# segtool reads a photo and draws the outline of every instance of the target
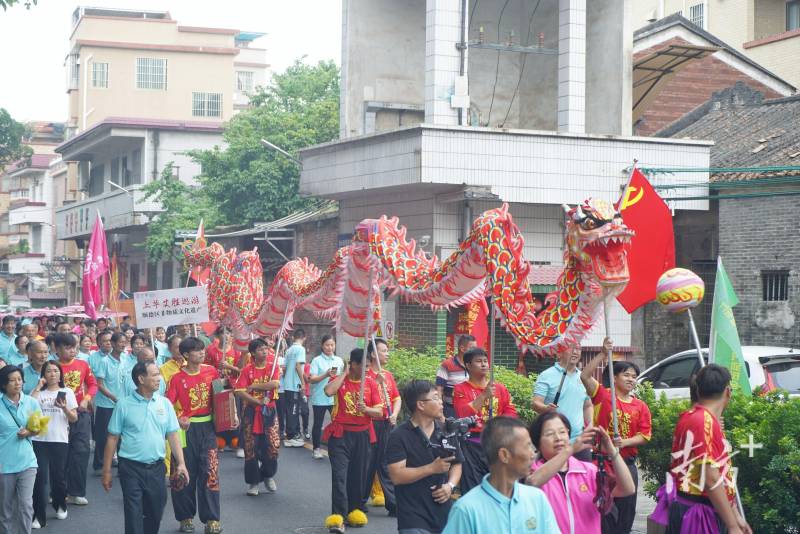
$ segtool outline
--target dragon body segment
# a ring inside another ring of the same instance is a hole
[[[629,278],[625,247],[633,235],[612,205],[602,200],[591,199],[567,211],[565,267],[544,309],[536,314],[528,281],[530,266],[522,254],[524,240],[505,205],[485,212],[474,221],[471,232],[455,252],[442,262],[418,250],[414,240],[406,240],[406,230],[396,218],[366,219],[356,227],[351,245],[339,249],[324,272],[304,259],[291,260],[278,273],[264,295],[262,288],[262,274],[257,252],[253,251],[237,254],[235,250],[225,252],[219,244],[197,249],[186,243],[183,251],[189,267],[211,266],[211,276],[208,287],[211,319],[230,327],[241,346],[253,336],[273,334],[290,327],[294,310],[305,309],[334,320],[337,331],[360,337],[379,320],[378,294],[382,288],[391,289],[406,300],[436,309],[462,305],[488,296],[493,302],[502,324],[515,339],[521,351],[528,350],[540,356],[563,351],[569,343],[579,342],[590,330],[600,313],[603,300],[622,291]]]

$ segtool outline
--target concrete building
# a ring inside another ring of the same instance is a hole
[[[633,23],[637,28],[676,13],[681,14],[699,27],[709,32],[767,69],[779,75],[794,86],[800,86],[800,63],[796,60],[800,49],[800,1],[796,0],[638,0],[633,3]]]
[[[159,203],[143,199],[142,185],[160,176],[167,165],[173,163],[173,175],[192,186],[201,169],[186,153],[193,149],[208,149],[222,142],[222,124],[249,104],[249,95],[267,80],[266,50],[253,47],[252,42],[263,34],[232,29],[181,26],[166,12],[80,7],[73,14],[69,53],[65,59],[69,105],[68,140],[56,150],[72,168],[68,172],[75,194],[56,210],[56,223],[60,230],[59,239],[70,240],[82,249],[99,212],[104,221],[110,250],[116,250],[120,265],[120,288],[125,292],[174,287],[179,266],[172,259],[149,265],[143,247],[150,218],[161,210]],[[80,279],[73,276],[65,281],[69,301],[80,300]]]
[[[421,0],[398,2],[387,0],[344,0],[343,5],[342,51],[341,140],[302,150],[301,193],[339,200],[341,236],[350,235],[356,223],[364,218],[395,214],[427,252],[446,257],[456,249],[474,215],[507,201],[526,241],[524,252],[528,261],[554,266],[562,263],[564,228],[563,203],[577,203],[591,196],[616,200],[634,158],[643,165],[708,167],[709,142],[631,137],[632,37],[631,1],[544,0],[536,3],[495,1]],[[411,325],[418,330],[412,342],[443,347],[448,321],[447,312],[436,313],[397,303],[398,337],[411,341]],[[611,319],[615,342],[633,352],[641,352],[641,332],[620,306],[613,307]],[[497,350],[500,360],[513,365],[518,358],[510,342]],[[705,196],[707,175],[696,174],[696,196]],[[682,204],[686,210],[708,210],[707,200]],[[602,335],[597,331],[586,341],[587,346],[599,346]]]

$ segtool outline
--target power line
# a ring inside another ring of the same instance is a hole
[[[488,113],[487,120],[487,125],[490,126],[490,122],[493,105],[496,93],[499,71],[500,55],[501,53],[498,49],[497,56],[496,69],[494,83],[492,92],[492,96]],[[500,12],[498,23],[497,36],[497,41],[500,42],[500,34],[502,18],[505,11],[510,1],[511,0],[506,0]]]
[[[516,86],[504,118],[500,126],[504,126],[507,120],[518,92],[524,72],[527,60],[528,54],[522,54],[522,65],[520,69],[520,72]],[[530,40],[532,28],[532,23],[536,12],[542,0],[538,0],[529,20],[528,30],[525,42],[527,47],[531,45]]]

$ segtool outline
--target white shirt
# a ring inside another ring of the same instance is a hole
[[[64,391],[66,394],[66,404],[68,409],[76,409],[78,405],[73,391],[69,388],[64,388],[57,390],[41,390],[38,396],[38,399],[43,415],[51,418],[48,424],[48,429],[46,434],[33,436],[31,440],[45,442],[69,443],[69,422],[63,410],[55,405],[55,400],[59,391]]]

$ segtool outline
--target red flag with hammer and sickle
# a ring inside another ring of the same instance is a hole
[[[671,211],[665,202],[656,192],[643,173],[635,167],[628,185],[621,197],[618,207],[626,225],[635,232],[627,258],[629,267],[630,279],[625,289],[617,298],[621,305],[630,313],[656,298],[656,286],[659,278],[665,271],[675,267],[675,254],[674,237]]]

